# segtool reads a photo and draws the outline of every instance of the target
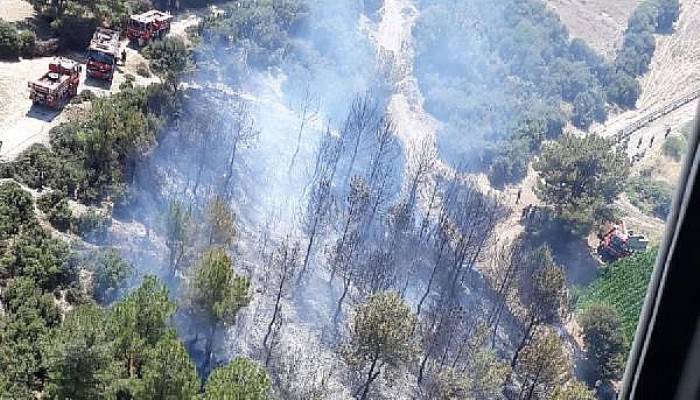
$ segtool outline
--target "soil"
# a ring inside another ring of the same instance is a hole
[[[614,58],[617,49],[621,45],[623,33],[626,27],[629,17],[635,9],[643,0],[549,0],[545,2],[557,14],[568,29],[571,37],[584,39],[591,47],[610,59]]]
[[[29,2],[22,0],[0,0],[0,10],[2,10],[2,14],[0,15],[0,19],[11,22],[18,22],[23,21],[34,16],[35,12],[32,6]]]

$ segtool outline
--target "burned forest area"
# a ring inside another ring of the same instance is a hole
[[[616,7],[621,26],[607,20],[604,32],[617,35],[619,43],[602,54],[588,44],[579,25],[570,37],[563,2],[551,8],[542,0],[362,0],[176,0],[0,0],[0,399],[115,400],[271,399],[606,400],[617,396],[647,286],[690,131],[690,109],[700,92],[681,92],[657,109],[646,105],[646,93],[672,89],[648,83],[678,43],[690,37],[700,6],[684,0],[641,0]]]

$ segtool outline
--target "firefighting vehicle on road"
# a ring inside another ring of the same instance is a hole
[[[40,104],[57,109],[64,105],[69,99],[77,95],[78,89],[80,82],[80,75],[82,67],[76,62],[67,58],[57,57],[49,63],[48,72],[38,79],[28,83],[30,94],[30,98],[34,104]]]

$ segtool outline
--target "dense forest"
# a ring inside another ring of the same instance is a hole
[[[85,111],[51,129],[49,145],[35,144],[0,169],[0,399],[401,399],[605,399],[621,376],[655,255],[653,250],[606,265],[591,286],[574,291],[568,283],[568,269],[552,244],[581,239],[618,217],[610,204],[626,190],[650,213],[667,216],[670,193],[628,178],[631,163],[624,152],[600,136],[562,134],[568,122],[584,130],[605,119],[610,109],[633,107],[639,94],[638,77],[648,69],[656,33],[669,33],[680,13],[677,0],[653,0],[642,3],[631,17],[616,59],[605,60],[579,39],[571,40],[559,19],[538,0],[506,0],[485,4],[421,0],[415,30],[417,77],[429,112],[445,124],[438,138],[440,155],[421,150],[409,156],[387,106],[393,87],[385,72],[390,59],[376,53],[365,31],[382,5],[350,5],[329,0],[207,2],[191,0],[179,7],[219,4],[222,14],[203,14],[186,41],[171,35],[140,50],[160,82],[139,87],[131,77],[113,94],[98,96],[84,91],[71,102]],[[96,25],[123,27],[130,13],[156,6],[180,12],[174,1],[31,1],[64,48],[81,48]],[[512,203],[497,191],[485,191],[466,172],[485,169],[496,186],[520,180],[529,165],[540,175],[534,194],[543,202],[512,218]],[[36,38],[0,21],[0,55],[27,56]],[[562,327],[574,319],[580,324],[590,372],[580,375]],[[524,225],[523,233],[500,240],[499,229],[513,219]],[[442,157],[462,170],[439,169]]]

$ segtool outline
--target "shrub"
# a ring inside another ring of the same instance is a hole
[[[606,87],[606,93],[609,101],[622,107],[630,109],[634,108],[641,91],[640,83],[633,77],[621,71],[611,74],[607,77],[609,81]]]
[[[663,151],[665,155],[675,160],[676,161],[680,161],[686,153],[688,148],[687,138],[683,135],[674,135],[667,138],[663,145]]]
[[[49,213],[64,197],[65,199],[65,194],[58,191],[53,190],[44,194],[37,199],[37,206],[41,211],[45,213]]]
[[[67,199],[63,198],[53,207],[52,207],[48,213],[48,219],[51,225],[58,230],[62,232],[66,232],[70,230],[72,218],[72,212],[69,204]]]
[[[181,39],[176,37],[167,37],[162,40],[156,40],[143,49],[143,53],[146,58],[150,60],[150,66],[151,70],[169,84],[176,86],[180,75],[192,64],[192,53]]]
[[[670,212],[674,190],[668,183],[643,177],[637,177],[630,180],[627,185],[625,190],[632,203],[646,213],[650,213],[660,218],[665,219]]]
[[[35,42],[33,50],[33,55],[37,57],[46,57],[52,55],[57,52],[60,46],[60,41],[56,38],[52,38],[47,40],[40,40]]]
[[[134,267],[120,256],[116,250],[111,248],[106,250],[88,254],[84,262],[88,269],[92,270],[93,274],[92,279],[92,294],[96,301],[102,304],[106,304],[115,300],[119,295],[128,280],[132,275],[134,271]]]
[[[573,102],[573,110],[572,121],[575,126],[584,130],[589,128],[594,121],[601,122],[605,120],[607,116],[605,105],[606,103],[605,98],[599,90],[594,90],[590,89],[581,92],[576,96]]]
[[[670,33],[673,29],[673,24],[678,20],[680,13],[680,7],[679,0],[658,0],[657,31],[658,33]]]
[[[147,78],[149,78],[151,75],[148,65],[144,62],[140,62],[137,66],[136,69],[136,73],[140,76]]]
[[[68,49],[78,50],[82,51],[88,46],[94,32],[98,25],[97,21],[93,18],[87,18],[69,14],[52,22],[51,26],[60,40],[61,47]]]
[[[74,232],[79,235],[85,240],[89,242],[100,244],[105,242],[107,238],[109,226],[111,222],[109,218],[103,215],[93,207],[89,207],[88,211],[73,219],[72,224]]]
[[[580,315],[579,320],[583,333],[587,356],[589,360],[597,362],[597,379],[610,380],[620,379],[624,368],[624,336],[622,322],[618,311],[609,305],[601,304],[592,304]]]
[[[527,173],[527,169],[531,153],[528,144],[523,140],[511,140],[503,144],[503,145],[493,158],[491,162],[488,175],[490,182],[496,186],[502,186],[506,184],[518,181],[524,177]]]
[[[0,241],[7,236],[19,233],[22,227],[26,225],[34,222],[34,206],[32,198],[30,194],[21,188],[21,186],[14,182],[0,183]]]
[[[22,42],[19,34],[14,25],[0,19],[0,58],[10,59],[19,57],[22,48]]]
[[[22,55],[27,56],[32,56],[35,54],[36,38],[36,34],[31,31],[24,30],[19,32],[20,51]]]
[[[97,97],[93,91],[89,89],[83,89],[79,96],[81,101],[93,101]]]

